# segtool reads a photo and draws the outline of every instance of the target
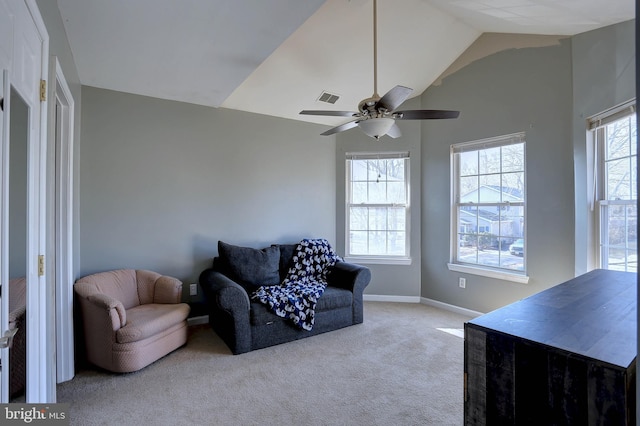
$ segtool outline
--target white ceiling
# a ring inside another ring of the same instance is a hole
[[[373,94],[373,0],[57,0],[82,84],[131,93],[216,107],[221,107],[333,125],[341,123],[345,119],[298,115],[301,109],[355,110],[359,101]],[[413,96],[421,94],[483,32],[558,35],[571,35],[635,18],[635,0],[378,0],[378,91],[380,96],[397,84],[414,88]],[[317,98],[325,90],[341,96],[335,105],[318,102]]]

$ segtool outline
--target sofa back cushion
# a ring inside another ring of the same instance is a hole
[[[256,249],[248,247],[242,247],[229,244],[219,241],[218,245],[219,259],[214,262],[214,267],[221,272],[240,284],[248,290],[252,291],[263,285],[276,285],[280,283],[279,264],[280,266],[280,250],[278,246],[272,246],[262,249]]]
[[[91,294],[98,293],[102,293],[114,298],[122,303],[125,309],[128,309],[140,305],[138,294],[136,278],[136,271],[132,269],[123,269],[98,273],[83,277],[76,281],[76,285],[77,291],[80,295],[85,297]]]
[[[278,246],[280,250],[279,270],[280,272],[280,283],[284,280],[290,268],[293,264],[293,256],[298,244],[284,244]]]

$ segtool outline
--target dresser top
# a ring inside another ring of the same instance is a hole
[[[476,318],[467,323],[472,326],[477,326],[571,352],[624,368],[628,367],[635,359],[637,352],[637,274],[633,273],[598,269]]]

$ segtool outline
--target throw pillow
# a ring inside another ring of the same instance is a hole
[[[248,247],[242,247],[228,244],[219,240],[218,247],[219,255],[222,259],[229,267],[230,271],[246,286],[250,286],[257,287],[265,285],[276,285],[280,283],[279,267],[280,255],[280,250],[278,246],[272,246],[262,249],[256,249]]]

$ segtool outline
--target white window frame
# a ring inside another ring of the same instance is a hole
[[[411,243],[410,222],[411,213],[410,204],[410,153],[406,151],[402,152],[370,152],[346,153],[346,162],[345,166],[346,174],[345,184],[346,184],[345,192],[346,196],[345,203],[345,260],[356,263],[371,264],[411,265],[410,247]],[[405,255],[392,255],[388,254],[382,255],[368,254],[370,255],[354,254],[351,253],[351,244],[350,211],[350,207],[404,207],[405,211]],[[404,166],[404,180],[406,199],[405,203],[372,204],[360,203],[356,204],[352,202],[352,191],[351,160],[386,160],[388,159],[403,159],[405,163]]]
[[[588,119],[587,124],[589,134],[587,140],[591,142],[593,151],[594,181],[591,208],[593,213],[594,243],[593,251],[596,268],[609,268],[605,247],[608,246],[608,228],[605,223],[607,209],[614,206],[637,206],[637,199],[623,200],[609,199],[607,192],[606,147],[606,127],[610,124],[636,114],[636,100],[633,99]],[[636,154],[618,158],[617,160],[635,157],[637,166],[638,155]],[[625,271],[629,263],[625,260]],[[637,244],[634,248],[637,254]],[[632,144],[637,142],[631,140]],[[629,246],[624,249],[629,250]]]
[[[527,275],[527,259],[528,251],[526,247],[527,242],[526,197],[526,140],[524,131],[512,134],[483,139],[451,145],[451,207],[450,261],[447,266],[449,270],[519,283],[528,283],[529,279]],[[495,203],[489,203],[495,205],[515,206],[522,207],[524,232],[523,236],[525,243],[523,257],[523,271],[474,263],[463,262],[458,260],[459,242],[459,207],[466,205],[478,206],[483,204],[460,203],[459,168],[459,153],[506,146],[518,143],[525,143],[524,157],[524,201],[512,203],[507,202]]]

